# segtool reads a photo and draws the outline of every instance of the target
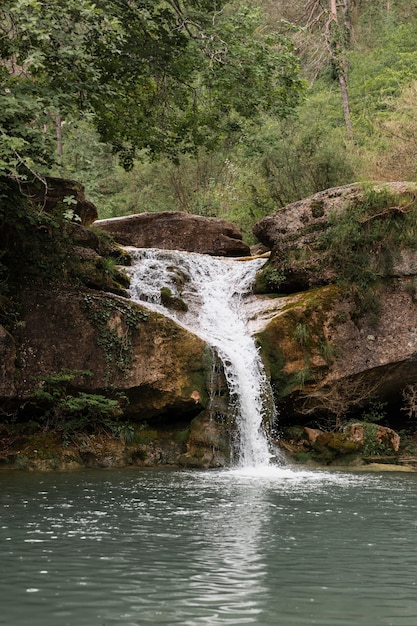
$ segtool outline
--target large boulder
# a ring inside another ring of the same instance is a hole
[[[120,245],[142,248],[174,249],[219,256],[236,257],[250,255],[250,248],[242,240],[242,236],[234,225],[224,220],[217,218],[209,218],[177,212],[163,212],[159,213],[144,213],[117,218],[96,221],[95,225],[110,233]]]
[[[263,328],[258,328],[257,337],[261,347],[261,352],[277,394],[278,408],[286,407],[281,413],[281,421],[310,420],[319,416],[332,416],[334,426],[340,426],[344,417],[351,411],[360,412],[372,398],[380,398],[398,408],[402,403],[402,393],[407,385],[414,385],[417,380],[417,309],[411,283],[405,279],[395,279],[379,291],[380,309],[378,317],[364,314],[359,317],[354,299],[336,286],[332,285],[284,298],[280,308],[272,319],[266,319]]]
[[[123,392],[130,402],[124,410],[130,419],[141,421],[159,417],[171,420],[188,413],[192,418],[205,406],[207,398],[206,382],[211,368],[209,351],[204,341],[164,316],[151,312],[136,304],[120,297],[89,291],[83,292],[67,289],[53,291],[28,289],[22,294],[20,323],[14,334],[19,352],[18,366],[8,370],[8,378],[2,386],[15,382],[17,400],[29,399],[44,378],[64,371],[77,372],[91,371],[90,376],[81,376],[72,383],[75,391],[82,390],[91,393]]]
[[[395,216],[401,231],[401,220],[417,197],[417,184],[408,182],[352,184],[319,192],[310,197],[288,205],[257,223],[252,231],[263,244],[271,249],[270,265],[265,270],[265,282],[285,293],[306,290],[336,282],[343,271],[343,260],[329,252],[329,242],[325,236],[337,219],[348,211],[352,211],[352,223],[356,219],[363,222],[363,228],[374,222]],[[379,258],[369,262],[375,264],[370,269],[376,273],[389,276],[417,275],[417,256],[413,248],[395,246],[395,250],[391,250],[389,263],[383,255],[387,252],[376,241],[375,249],[365,251]],[[363,215],[355,215],[356,207],[363,208]],[[352,247],[356,246],[352,234]],[[352,255],[352,266],[356,263]],[[346,264],[351,260],[346,258]],[[358,259],[357,266],[362,260]]]

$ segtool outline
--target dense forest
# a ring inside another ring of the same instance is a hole
[[[375,180],[415,180],[416,138],[415,96],[417,69],[417,7],[404,0],[369,1],[357,0],[308,0],[257,0],[250,3],[195,0],[111,2],[68,1],[58,13],[54,2],[33,0],[5,0],[0,9],[0,75],[2,105],[0,111],[0,173],[21,179],[48,174],[76,179],[86,186],[87,196],[95,202],[102,218],[146,211],[178,210],[208,216],[220,216],[237,223],[250,243],[252,224],[278,207],[324,189],[354,181]]]

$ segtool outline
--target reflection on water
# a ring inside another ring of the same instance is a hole
[[[9,626],[128,626],[180,624],[186,626],[255,624],[261,626],[328,626],[415,626],[417,617],[417,476],[297,472],[288,469],[266,468],[257,474],[236,470],[217,472],[189,472],[121,470],[48,475],[15,473],[0,473],[1,608],[0,623]]]

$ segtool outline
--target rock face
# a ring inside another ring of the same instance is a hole
[[[337,425],[337,420],[353,409],[364,408],[371,397],[379,397],[396,405],[401,404],[402,390],[417,381],[417,308],[405,282],[398,280],[380,292],[381,308],[377,321],[364,316],[358,321],[355,301],[335,286],[328,286],[293,297],[291,303],[276,314],[257,335],[263,355],[279,397],[278,404],[290,401],[291,411],[305,420],[331,413],[333,417],[333,426]]]
[[[405,411],[409,411],[404,394],[408,388],[412,398],[417,397],[417,317],[416,296],[417,258],[415,250],[415,219],[417,188],[414,183],[388,183],[369,186],[351,185],[326,191],[286,207],[257,224],[254,231],[264,244],[272,248],[270,261],[261,272],[258,288],[260,293],[268,291],[286,295],[273,303],[256,330],[263,357],[271,376],[280,412],[281,426],[299,424],[312,426],[308,445],[315,450],[333,449],[332,455],[366,454],[365,449],[398,456],[399,439],[395,432],[378,427],[373,434],[373,444],[364,444],[364,432],[358,426],[361,441],[355,440],[354,433],[342,430],[348,420],[363,421],[367,438],[374,420],[383,420],[384,427],[405,428],[412,435]],[[317,434],[316,426],[338,433],[336,438]],[[378,411],[372,411],[373,402],[379,403]],[[333,240],[327,235],[333,232]]]
[[[210,356],[205,343],[164,316],[149,312],[126,299],[90,291],[81,292],[67,289],[58,292],[27,290],[22,294],[21,324],[15,335],[19,353],[18,367],[8,368],[8,375],[2,386],[7,390],[14,380],[17,397],[21,399],[30,397],[43,379],[49,375],[64,371],[90,371],[92,375],[73,382],[73,388],[91,393],[123,392],[130,402],[124,410],[130,419],[140,421],[165,417],[168,421],[185,414],[195,415],[202,410],[207,398],[206,375],[210,368]]]
[[[346,212],[349,207],[355,207],[369,202],[370,192],[374,194],[373,201],[377,195],[391,194],[396,196],[406,205],[410,199],[415,199],[417,192],[417,185],[409,182],[398,182],[394,183],[376,183],[368,188],[357,183],[327,190],[284,207],[272,215],[265,218],[255,225],[253,232],[260,241],[271,249],[271,265],[276,273],[281,291],[289,293],[308,289],[333,283],[337,280],[340,273],[339,269],[329,262],[328,245],[323,236],[328,230],[335,218]],[[387,276],[410,275],[417,272],[417,254],[413,251],[403,251],[403,255],[398,254],[386,271]],[[374,218],[378,215],[377,207],[374,212]],[[399,205],[398,212],[403,210]],[[393,209],[397,207],[387,207]]]
[[[242,240],[242,236],[234,225],[224,220],[216,218],[209,218],[177,212],[164,212],[160,213],[144,213],[118,218],[96,221],[95,225],[110,233],[119,244],[127,246],[182,250],[207,254],[215,256],[223,256],[234,257],[250,255],[250,248]]]
[[[76,181],[65,179],[50,177],[46,176],[41,180],[25,183],[23,186],[24,191],[32,204],[42,206],[47,213],[53,213],[57,207],[62,207],[62,209],[71,208],[75,214],[79,216],[82,225],[87,226],[91,224],[97,219],[98,215],[97,210],[94,204],[86,199],[84,193],[84,187]],[[65,199],[72,199],[70,204],[65,203]]]

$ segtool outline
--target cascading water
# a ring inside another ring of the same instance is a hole
[[[171,317],[206,341],[217,353],[222,363],[230,394],[234,404],[235,417],[239,435],[239,465],[243,467],[255,467],[268,465],[271,457],[263,426],[266,421],[272,420],[274,407],[271,389],[255,342],[247,330],[243,300],[244,295],[250,292],[256,273],[264,263],[263,259],[241,262],[235,260],[179,251],[146,249],[129,249],[135,262],[130,270],[131,278],[130,292],[132,299],[146,303],[153,308]],[[161,293],[163,299],[169,298],[172,306],[168,309],[161,305]]]

